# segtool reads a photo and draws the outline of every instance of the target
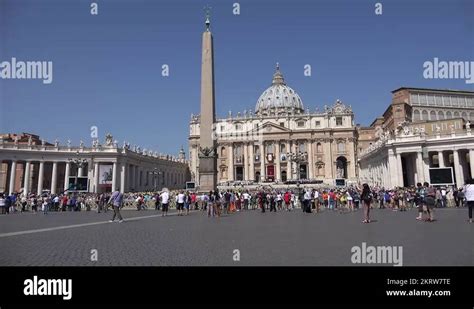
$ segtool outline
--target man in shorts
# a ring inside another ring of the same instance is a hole
[[[162,216],[166,216],[168,212],[169,202],[169,195],[168,191],[164,191],[161,195],[162,212]]]

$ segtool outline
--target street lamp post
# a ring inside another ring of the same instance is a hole
[[[307,153],[308,152],[298,152],[292,153],[294,152],[288,152],[287,155],[288,160],[292,163],[296,163],[296,171],[298,183],[300,180],[300,172],[299,167],[300,163],[304,162],[306,161],[308,156]]]
[[[84,158],[81,158],[79,154],[79,151],[77,151],[76,154],[77,157],[75,158],[68,158],[68,160],[72,165],[77,166],[78,171],[76,177],[79,176],[79,170],[83,168],[88,162],[88,160]],[[69,187],[68,190],[70,189]]]

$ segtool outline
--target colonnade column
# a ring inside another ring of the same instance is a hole
[[[120,182],[120,191],[121,193],[125,193],[125,188],[126,170],[126,163],[124,162],[123,161],[121,165]],[[115,189],[113,188],[112,188],[113,190]],[[115,162],[114,165],[116,164]]]
[[[424,160],[423,162],[422,152],[417,152],[416,164],[417,176],[417,182],[422,183],[425,181],[424,172]]]
[[[438,157],[439,167],[445,167],[445,163],[443,153],[443,151],[438,151]]]
[[[463,185],[464,185],[464,177],[462,168],[460,164],[460,160],[458,150],[453,150],[454,168],[455,170],[456,186],[459,187]]]
[[[15,182],[16,174],[16,166],[17,162],[16,161],[12,161],[11,169],[10,174],[9,191],[9,195],[11,195],[14,191]]]
[[[25,166],[25,173],[23,190],[23,194],[24,196],[28,196],[30,189],[30,177],[31,163],[30,161],[26,161]]]
[[[43,189],[43,182],[44,166],[44,162],[42,161],[40,161],[39,166],[38,178],[37,193],[39,196],[42,193]]]
[[[57,172],[58,162],[53,162],[52,172],[51,189],[51,194],[56,194],[57,184]]]
[[[64,185],[64,189],[65,191],[69,189],[68,186],[68,182],[70,174],[70,162],[68,162],[70,161],[66,162],[65,167],[65,172]]]
[[[397,176],[398,174],[397,181],[397,186],[401,186],[401,188],[404,184],[403,177],[403,171],[402,164],[401,155],[402,154],[398,153],[396,155],[396,160]]]
[[[113,191],[118,190],[117,181],[117,162],[113,162],[112,177],[112,192],[115,192]]]
[[[96,193],[98,193],[99,185],[99,164],[100,163],[96,162],[94,164],[94,188],[93,192]]]

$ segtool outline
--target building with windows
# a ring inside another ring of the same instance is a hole
[[[254,112],[250,110],[234,115],[230,112],[227,117],[216,119],[213,129],[213,137],[216,141],[218,178],[219,183],[239,181],[262,182],[281,182],[301,179],[312,180],[333,185],[335,179],[342,178],[353,181],[357,180],[356,169],[356,128],[354,124],[354,116],[351,107],[338,100],[331,106],[325,106],[323,111],[311,112],[309,108],[305,110],[302,99],[294,89],[287,85],[278,63],[271,84],[257,99]],[[200,117],[192,114],[190,123],[189,150],[190,170],[193,179],[199,179]]]
[[[185,151],[181,150],[178,158],[154,152],[125,144],[120,147],[109,133],[106,137],[105,141],[102,145],[98,139],[94,140],[92,146],[87,148],[82,141],[79,146],[73,146],[69,140],[64,146],[57,141],[52,144],[40,139],[39,136],[27,133],[21,134],[0,134],[0,192],[39,193],[46,191],[53,193],[60,193],[69,189],[69,176],[86,176],[88,183],[88,192],[100,193],[113,191],[117,189],[123,192],[160,190],[165,187],[171,189],[184,188],[184,184],[189,178],[188,163],[185,159]]]
[[[393,97],[392,102],[380,118],[379,116],[369,127],[359,128],[358,158],[360,181],[385,187],[406,186],[414,185],[418,182],[431,181],[430,168],[451,167],[454,175],[452,185],[460,186],[464,184],[465,180],[474,176],[474,137],[471,133],[470,124],[474,119],[474,91],[467,91],[415,88],[403,88],[392,91]]]

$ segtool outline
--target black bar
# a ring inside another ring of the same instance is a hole
[[[448,308],[473,308],[473,279],[474,272],[472,267],[48,267],[0,267],[0,308],[5,309],[14,304],[39,305],[66,307],[73,305],[98,304],[216,304],[221,303],[252,304],[301,304],[305,303],[353,305],[360,304],[373,305],[377,304],[398,305],[410,304],[433,308],[434,305]],[[63,301],[62,296],[24,296],[25,279],[33,279],[33,275],[43,279],[72,279],[72,299]],[[402,290],[409,291],[413,289],[427,291],[450,291],[451,296],[387,296],[387,290]],[[387,279],[403,280],[418,279],[418,285],[396,285],[387,283]],[[449,279],[450,283],[426,284],[422,284],[421,279]]]

